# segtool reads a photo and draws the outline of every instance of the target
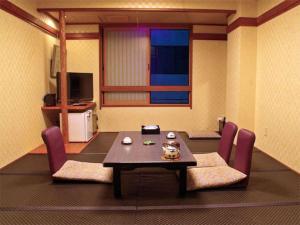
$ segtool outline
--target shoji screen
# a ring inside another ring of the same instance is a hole
[[[149,58],[149,33],[148,29],[134,28],[104,28],[104,84],[106,86],[147,86],[149,83],[149,72],[148,68]],[[104,93],[104,100],[105,104],[146,104],[148,94],[144,92],[116,92],[112,93]]]

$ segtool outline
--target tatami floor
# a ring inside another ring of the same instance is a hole
[[[47,156],[43,154],[30,154],[26,155],[0,170],[0,224],[103,224],[107,225],[114,224],[217,224],[299,224],[300,218],[300,182],[299,175],[280,163],[274,160],[262,152],[255,149],[253,156],[251,179],[247,189],[228,188],[190,192],[183,198],[177,196],[178,186],[176,176],[172,171],[161,169],[141,169],[125,173],[122,178],[122,187],[123,199],[114,199],[112,185],[92,183],[53,183],[49,174]],[[118,133],[101,133],[79,154],[69,154],[67,158],[81,161],[96,162],[102,162],[112,143]],[[193,153],[217,151],[218,140],[189,140],[185,133],[180,133]]]

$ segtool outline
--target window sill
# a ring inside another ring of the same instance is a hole
[[[190,104],[130,104],[132,105],[124,104],[102,104],[101,107],[187,107],[192,108],[192,105]]]

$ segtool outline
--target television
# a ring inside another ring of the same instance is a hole
[[[68,104],[77,103],[87,101],[92,101],[93,99],[93,74],[91,73],[84,73],[68,72],[67,75],[67,87],[68,91],[67,96],[68,100]],[[60,72],[58,72],[57,75],[56,79],[57,83],[57,102],[60,103],[61,101],[60,86],[61,88],[60,81]]]

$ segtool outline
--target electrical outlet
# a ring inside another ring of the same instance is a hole
[[[264,136],[267,137],[268,135],[268,128],[264,128]]]

